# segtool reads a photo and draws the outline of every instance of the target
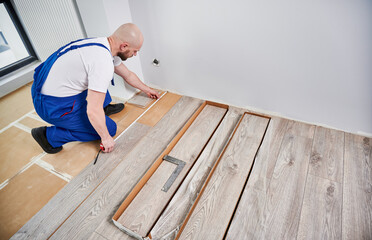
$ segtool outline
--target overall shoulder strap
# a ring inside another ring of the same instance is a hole
[[[88,43],[77,45],[73,45],[72,44],[82,41],[87,39],[80,39],[75,41],[74,41],[60,48],[49,57],[46,61],[41,64],[35,69],[34,78],[34,82],[32,88],[32,96],[36,95],[36,93],[40,92],[43,85],[48,75],[51,68],[56,60],[63,55],[69,51],[84,47],[93,46],[99,46],[104,48],[108,50],[111,55],[111,52],[107,47],[100,43]],[[69,45],[73,46],[68,47]]]

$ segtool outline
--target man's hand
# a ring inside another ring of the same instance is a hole
[[[115,143],[108,130],[106,124],[106,119],[103,108],[103,104],[105,97],[106,94],[104,93],[88,89],[87,104],[87,114],[90,122],[100,137],[103,145],[105,149],[103,152],[110,152],[113,150]]]
[[[132,72],[122,63],[121,64],[115,67],[115,73],[122,77],[128,84],[146,93],[148,96],[149,97],[153,99],[158,99],[160,96],[156,91],[150,88],[141,81],[136,74]]]
[[[148,96],[149,97],[153,99],[158,99],[160,96],[158,92],[152,89],[149,89],[149,90],[145,92]]]
[[[110,137],[106,139],[101,139],[102,144],[104,148],[103,152],[107,153],[112,151],[114,148],[115,143],[113,138],[111,137]]]

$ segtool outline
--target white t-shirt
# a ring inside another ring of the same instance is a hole
[[[114,67],[121,64],[121,60],[118,56],[113,57],[109,51],[101,46],[93,45],[72,50],[58,58],[51,68],[48,76],[41,90],[41,94],[59,97],[64,97],[76,95],[85,90],[89,89],[100,92],[106,93],[113,77]],[[104,44],[110,51],[110,46],[107,38],[105,37],[99,38],[88,39],[72,44],[75,45],[79,45],[92,42]]]

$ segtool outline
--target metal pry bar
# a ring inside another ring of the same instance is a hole
[[[174,182],[186,164],[186,162],[170,156],[169,155],[165,155],[163,158],[163,160],[167,161],[176,165],[177,165],[176,169],[173,171],[171,175],[168,179],[164,185],[161,190],[165,192],[167,192]]]

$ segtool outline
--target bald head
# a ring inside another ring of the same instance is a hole
[[[122,25],[112,34],[113,39],[114,37],[116,41],[123,43],[123,42],[127,43],[131,46],[136,48],[140,48],[142,46],[143,40],[143,36],[141,32],[137,26],[135,24],[131,23],[127,23]]]

